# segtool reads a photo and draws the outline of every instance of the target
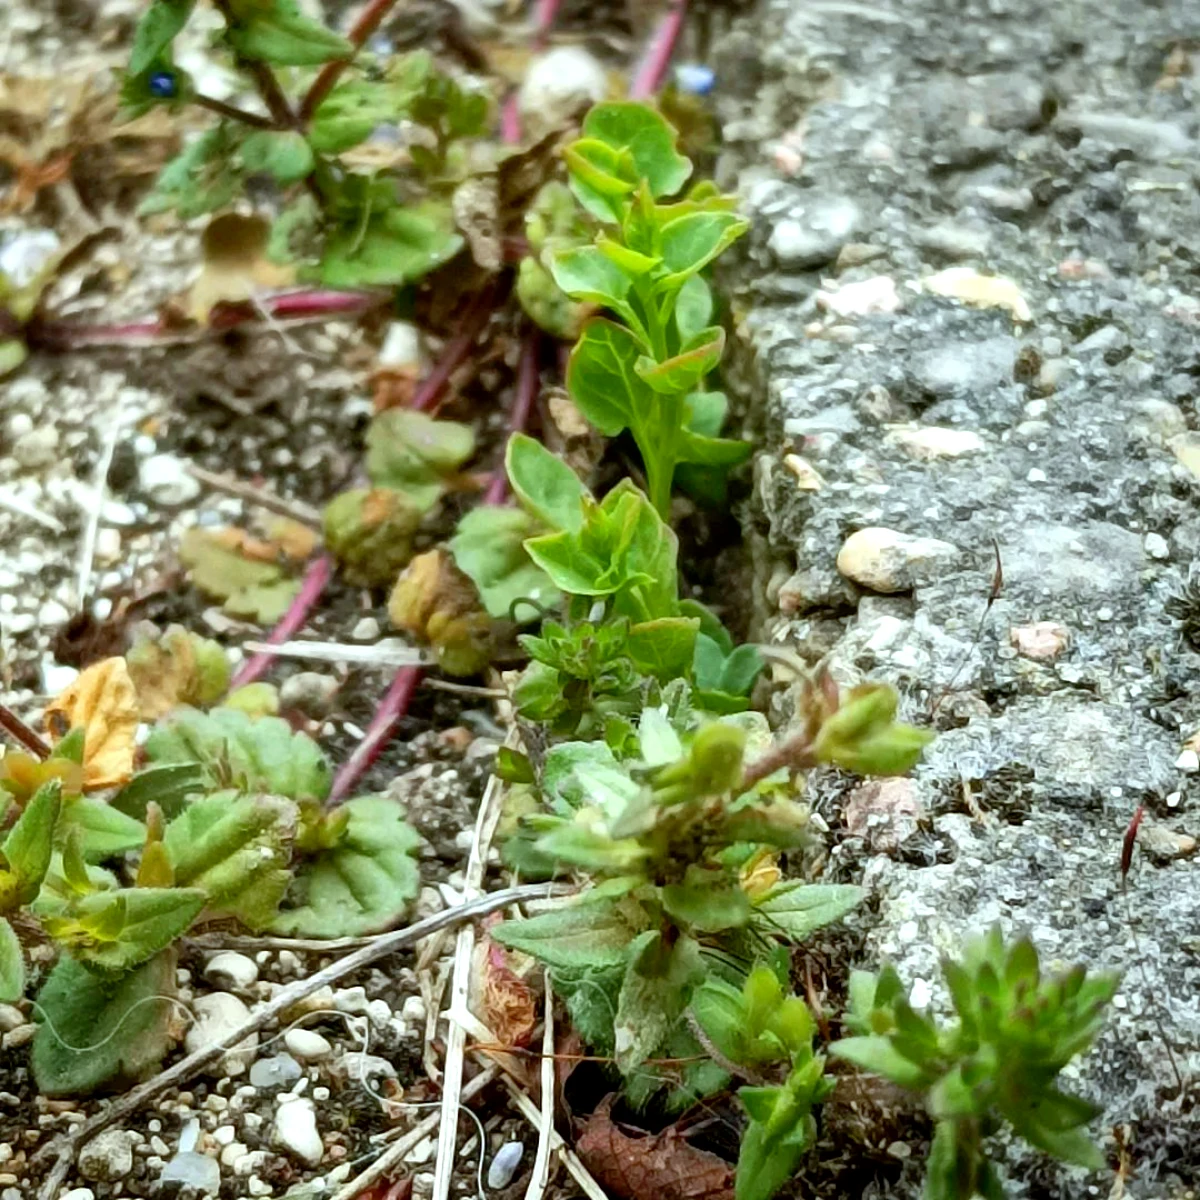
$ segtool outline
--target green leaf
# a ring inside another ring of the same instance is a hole
[[[87,863],[99,863],[109,858],[140,848],[145,841],[146,830],[141,821],[129,816],[105,802],[88,798],[80,798],[64,803],[56,832],[56,840],[60,845],[74,831],[78,831],[80,852]]]
[[[829,1054],[853,1063],[872,1073],[881,1075],[899,1086],[915,1090],[923,1090],[931,1081],[931,1074],[922,1067],[901,1054],[893,1045],[891,1039],[885,1036],[869,1035],[845,1038],[835,1042],[829,1047]]]
[[[135,30],[128,68],[130,75],[141,75],[163,56],[186,24],[194,7],[195,0],[153,0],[141,17]]]
[[[595,246],[615,268],[627,275],[635,277],[648,274],[661,264],[661,259],[655,256],[641,253],[605,235],[597,235]]]
[[[4,890],[12,895],[0,893],[5,911],[32,902],[37,896],[50,865],[53,849],[55,827],[62,809],[61,784],[56,780],[51,780],[41,786],[30,800],[6,837],[0,849],[11,872],[11,882]]]
[[[303,14],[295,0],[254,0],[253,5],[243,5],[231,11],[241,14],[230,22],[227,36],[231,46],[237,54],[246,59],[281,66],[314,66],[332,60],[352,57],[354,45],[317,21]]]
[[[516,618],[518,622],[540,619],[540,611],[532,605],[513,605],[520,600],[528,600],[544,609],[556,607],[562,600],[561,594],[545,571],[534,562],[525,548],[525,541],[541,528],[541,524],[520,509],[493,507],[476,508],[463,517],[448,545],[458,568],[472,579],[489,615],[498,619]]]
[[[148,803],[156,803],[163,814],[168,820],[181,812],[190,797],[204,791],[206,777],[204,769],[197,762],[178,762],[149,767],[138,772],[109,802],[111,808],[139,821],[145,821]]]
[[[583,208],[597,220],[608,223],[620,222],[622,217],[625,200],[636,188],[631,176],[635,173],[632,161],[600,140],[584,137],[564,147],[563,156],[568,167],[570,189]]]
[[[676,133],[661,115],[646,105],[633,102],[599,104],[590,110],[582,126],[583,137],[601,142],[618,152],[626,152],[630,155],[637,177],[645,179],[654,198],[673,194],[681,188],[691,173],[691,163],[675,150]]]
[[[649,706],[642,711],[638,726],[639,748],[643,762],[649,767],[658,767],[674,762],[683,756],[684,748],[682,740],[663,709]]]
[[[639,377],[636,366],[646,349],[629,330],[604,319],[596,319],[588,323],[570,355],[567,372],[567,384],[571,397],[587,420],[606,436],[615,437],[635,420],[634,414],[654,403],[652,390]]]
[[[755,906],[756,914],[766,919],[770,926],[781,931],[792,940],[801,941],[818,928],[836,921],[857,907],[864,895],[863,889],[854,885],[809,885],[794,880],[776,886]]]
[[[218,531],[193,526],[185,532],[180,542],[179,557],[188,568],[191,581],[204,592],[224,601],[224,608],[231,615],[253,618],[265,624],[274,622],[284,613],[299,589],[299,581],[287,577],[279,565],[245,557],[223,540]]]
[[[712,293],[706,280],[700,274],[693,274],[683,284],[676,300],[675,315],[676,326],[681,342],[686,343],[710,325],[714,308]]]
[[[646,859],[648,852],[633,838],[615,839],[602,832],[576,822],[561,824],[538,840],[536,849],[551,860],[580,866],[592,872],[614,872],[623,873],[635,870]]]
[[[623,962],[603,969],[575,969],[555,968],[551,974],[555,993],[564,998],[573,1028],[589,1047],[601,1054],[612,1054],[614,1047],[614,1023],[621,986],[625,973]]]
[[[635,1070],[663,1044],[686,1007],[691,985],[703,972],[698,943],[687,937],[680,937],[669,948],[658,931],[648,931],[638,936],[629,946],[629,962],[620,991],[614,1029],[615,1058],[618,1068],[626,1075]]]
[[[625,963],[629,945],[644,925],[644,916],[640,921],[616,902],[589,902],[586,897],[530,918],[502,923],[492,931],[492,936],[504,945],[528,954],[553,968],[567,970],[612,968]]]
[[[320,747],[308,736],[293,731],[284,719],[271,717],[252,719],[243,712],[218,707],[206,714],[187,709],[178,710],[154,728],[146,742],[145,753],[150,762],[166,764],[197,764],[204,773],[204,781],[207,788],[233,787],[246,792],[262,792],[297,800],[325,798],[331,783],[331,768]]]
[[[282,909],[269,927],[276,933],[286,936],[319,937],[357,936],[379,931],[397,922],[419,891],[420,879],[415,857],[421,839],[404,818],[404,810],[394,801],[378,795],[352,799],[338,809],[350,814],[337,844],[302,862]]]
[[[412,409],[393,408],[376,415],[367,433],[367,474],[376,486],[389,488],[405,495],[423,512],[431,508],[445,491],[451,479],[475,453],[475,436],[471,427],[462,423],[439,420]]]
[[[22,948],[19,940],[11,925],[6,919],[0,918],[0,1002],[11,1004],[15,1003],[23,997],[26,983],[26,974]]]
[[[630,311],[624,300],[631,286],[630,280],[623,270],[595,246],[582,246],[549,255],[547,264],[556,285],[567,295],[573,299],[606,306],[620,312],[624,315]]]
[[[742,1138],[735,1179],[735,1200],[770,1200],[794,1175],[815,1134],[812,1118],[808,1117],[806,1122],[799,1123],[780,1137],[757,1120],[751,1121]],[[743,1088],[738,1092],[745,1104],[745,1094],[755,1089]]]
[[[589,553],[579,540],[564,532],[527,539],[524,546],[530,557],[562,592],[580,596],[599,596],[612,594],[628,583],[628,579],[610,570],[608,562],[597,554]]]
[[[447,211],[428,204],[424,209],[413,207],[388,207],[379,212],[366,210],[333,229],[326,240],[319,271],[319,281],[330,288],[397,287],[420,279],[455,256],[464,244],[463,238],[452,229]]]
[[[686,677],[692,664],[699,622],[691,617],[664,617],[630,626],[627,645],[628,653],[640,671],[665,683],[673,679]]]
[[[660,362],[647,355],[640,356],[635,363],[635,369],[640,378],[659,394],[674,395],[693,391],[714,368],[720,360],[725,340],[724,330],[718,326],[699,330],[681,349],[679,353]]]
[[[736,882],[729,882],[723,872],[703,870],[694,865],[689,866],[683,883],[666,885],[662,890],[662,901],[667,912],[677,920],[702,932],[716,932],[744,926],[751,917],[752,907],[748,896]]]
[[[555,284],[548,270],[533,256],[525,256],[519,264],[515,291],[522,308],[539,327],[559,340],[572,343],[578,338],[583,322],[589,311],[588,306],[570,300]]]
[[[749,223],[734,213],[724,212],[696,212],[668,221],[660,230],[663,264],[668,273],[655,285],[661,290],[680,286],[691,276],[705,267],[749,229]]]
[[[0,379],[10,374],[21,366],[28,357],[28,348],[22,340],[15,338],[0,338]]]
[[[297,806],[280,796],[240,794],[230,791],[213,793],[195,801],[166,827],[163,842],[175,871],[176,883],[201,889],[210,909],[235,916],[253,930],[264,928],[272,921],[291,878],[290,864],[292,843],[297,833]]]
[[[175,1021],[175,954],[165,951],[133,971],[115,978],[95,974],[67,955],[61,957],[38,994],[33,1018],[40,1024],[32,1046],[32,1068],[39,1090],[47,1096],[86,1094],[106,1085],[131,1085],[152,1075],[172,1044]]]
[[[579,533],[583,523],[583,498],[589,494],[575,472],[559,457],[553,454],[540,442],[522,433],[516,433],[510,438],[506,448],[505,464],[510,483],[516,496],[525,509],[553,530]]]
[[[226,207],[236,198],[243,183],[236,165],[238,149],[246,132],[229,121],[222,121],[186,145],[184,150],[161,171],[152,190],[138,208],[139,215],[148,215],[174,209],[181,219],[188,220]]]
[[[686,428],[680,432],[678,444],[679,462],[726,469],[737,465],[749,458],[753,451],[752,443],[739,440],[702,436]]]
[[[414,540],[425,511],[410,495],[386,487],[352,488],[338,493],[326,506],[321,516],[326,548],[344,569],[348,581],[358,586],[384,586],[392,584],[414,556]]]
[[[302,134],[294,130],[284,131],[261,130],[249,134],[241,146],[242,163],[247,172],[268,174],[284,186],[300,181],[310,174],[315,164],[313,151]]]

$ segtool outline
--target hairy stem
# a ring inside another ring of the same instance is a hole
[[[793,770],[816,765],[812,755],[812,741],[807,733],[800,733],[779,743],[745,767],[738,791],[745,792],[766,777],[785,767]]]
[[[302,123],[309,121],[319,106],[335,85],[340,76],[353,59],[353,53],[350,57],[329,62],[324,65],[300,104],[299,116]],[[347,36],[357,51],[375,31],[395,4],[397,0],[372,0],[369,4],[365,7]]]

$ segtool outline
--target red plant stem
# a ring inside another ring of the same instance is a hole
[[[532,44],[532,53],[537,53],[544,49],[561,5],[561,0],[539,0],[535,11]],[[505,99],[501,111],[501,138],[506,144],[515,145],[521,141],[521,126],[516,89],[511,89]]]
[[[661,86],[666,75],[676,43],[684,25],[687,8],[686,0],[676,0],[663,17],[651,41],[648,51],[636,71],[630,89],[630,100],[644,100],[650,98]]]
[[[5,705],[0,704],[0,728],[14,740],[39,759],[47,759],[51,753],[51,748],[23,721]]]
[[[299,111],[300,122],[307,122],[332,89],[353,58],[353,54],[348,58],[336,60],[325,64],[302,101]],[[362,12],[347,36],[356,53],[378,27],[395,4],[397,0],[373,0]]]
[[[492,291],[488,290],[480,295],[464,316],[461,331],[445,344],[441,357],[414,394],[410,407],[420,411],[430,408],[438,398],[454,372],[462,363],[490,318],[494,296]]]
[[[332,577],[334,564],[329,554],[322,554],[309,566],[296,597],[266,639],[269,644],[277,645],[290,639],[304,627],[310,613]],[[231,689],[242,687],[258,680],[276,660],[276,656],[264,651],[255,654],[242,665],[231,680]]]
[[[537,332],[531,332],[523,343],[519,365],[517,386],[510,418],[509,427],[511,432],[518,432],[525,428],[537,397],[539,388],[538,354],[540,339]],[[506,472],[502,464],[494,473],[483,499],[484,505],[500,505],[506,501],[508,490],[508,482]]]
[[[273,124],[270,119],[229,104],[217,98],[198,93],[191,97],[191,102],[222,117],[244,124],[260,128],[272,128]]]
[[[297,119],[278,81],[269,65],[261,61],[237,56],[237,65],[251,77],[276,127],[280,129],[292,129],[297,127]],[[228,0],[213,0],[213,5],[219,11],[227,28],[232,29],[239,24]]]

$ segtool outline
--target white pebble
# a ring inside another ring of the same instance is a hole
[[[224,951],[216,954],[209,959],[203,970],[204,978],[215,985],[226,989],[241,990],[250,988],[258,979],[258,968],[254,961],[245,955],[236,952]]]
[[[315,1061],[328,1057],[332,1051],[331,1043],[320,1034],[314,1031],[298,1028],[288,1031],[284,1038],[285,1047],[300,1061]]]
[[[523,1144],[518,1141],[510,1141],[501,1146],[490,1163],[487,1175],[487,1186],[489,1190],[505,1188],[511,1183],[521,1162],[524,1150]]]
[[[1175,762],[1176,768],[1184,772],[1193,773],[1200,771],[1200,756],[1195,749],[1187,748],[1180,753]]]
[[[280,1100],[274,1123],[274,1138],[279,1145],[309,1166],[315,1166],[323,1159],[324,1147],[317,1127],[315,1110],[311,1099],[283,1096]]]

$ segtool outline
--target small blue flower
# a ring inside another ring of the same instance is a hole
[[[176,97],[178,90],[178,81],[174,72],[166,70],[160,70],[150,74],[148,81],[148,88],[151,94],[161,99],[170,99]]]
[[[711,68],[702,64],[689,63],[679,65],[675,70],[675,77],[677,85],[681,91],[700,96],[706,96],[712,91],[715,84],[715,74]]]

